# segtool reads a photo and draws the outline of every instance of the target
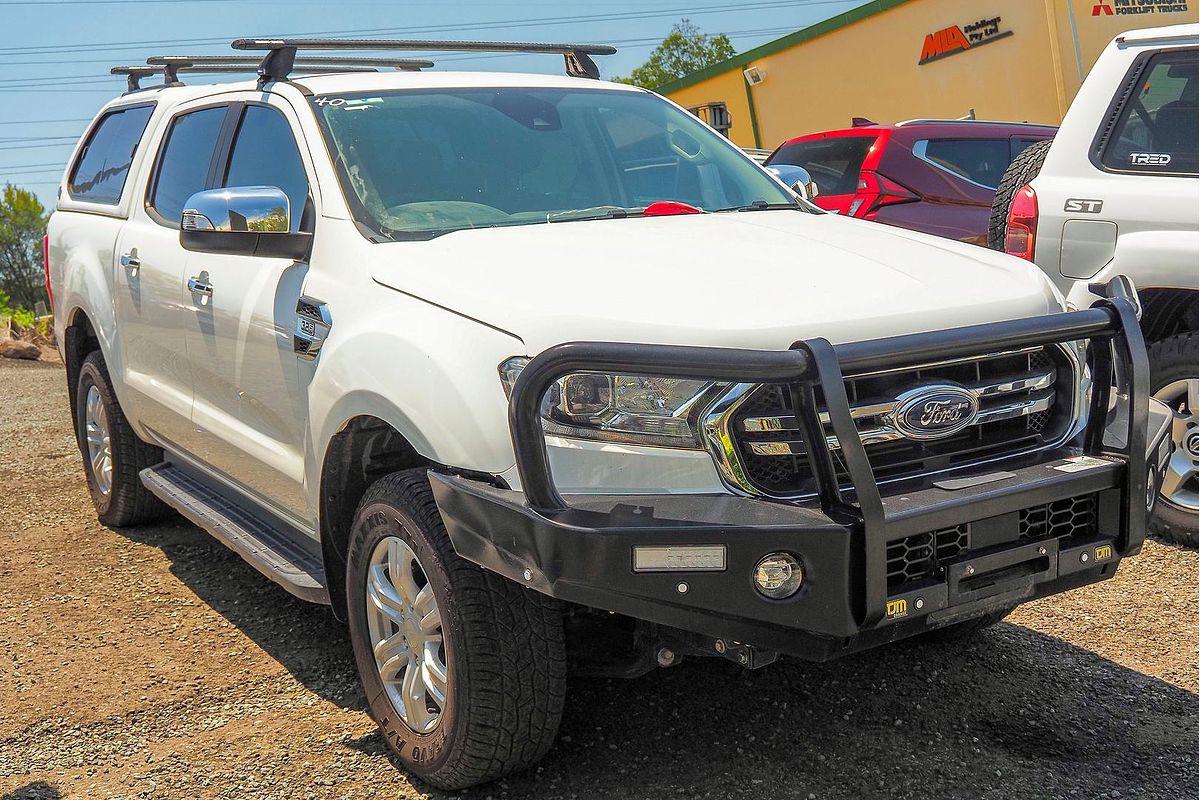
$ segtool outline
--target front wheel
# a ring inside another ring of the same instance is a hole
[[[561,609],[554,601],[465,561],[454,552],[432,495],[425,469],[400,471],[379,479],[368,489],[357,510],[349,544],[346,585],[351,638],[369,709],[389,745],[409,771],[438,788],[459,789],[496,779],[539,761],[553,743],[561,719],[566,681],[566,661]]]
[[[1197,332],[1176,335],[1154,343],[1148,349],[1151,373],[1151,391],[1154,397],[1170,407],[1174,415],[1171,432],[1172,452],[1165,470],[1159,495],[1149,523],[1150,532],[1163,540],[1195,548],[1198,542],[1197,514],[1200,509],[1200,487],[1197,482],[1200,471],[1200,426],[1197,421],[1200,410],[1200,381],[1197,377]]]

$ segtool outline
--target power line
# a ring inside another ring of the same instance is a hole
[[[13,86],[28,88],[54,87],[63,81],[71,81],[73,85],[102,83],[109,86],[115,78],[108,76],[98,76],[94,73],[90,74],[56,76],[45,76],[38,78],[16,78],[0,79],[0,87]],[[437,63],[442,64],[501,57],[520,57],[528,54],[519,53],[501,53],[497,54],[465,54],[444,56],[437,59]],[[780,27],[727,31],[722,34],[731,37],[777,34],[794,30],[793,25]],[[662,41],[662,37],[643,37],[636,39],[625,39],[607,40],[607,43],[632,49],[648,45],[657,45]],[[110,63],[109,58],[102,61],[94,60],[88,63]],[[248,74],[254,70],[248,69]]]
[[[75,143],[74,139],[73,141],[57,143],[28,144],[18,144],[0,145],[0,151],[7,150],[17,150],[52,147],[73,147]]]
[[[734,10],[727,2],[718,5],[683,7],[651,11],[612,12],[580,16],[529,18],[525,19],[380,29],[327,30],[286,34],[290,36],[342,36],[404,34],[477,30],[485,26],[491,29],[509,29],[559,23],[576,23],[635,20],[682,15],[690,17],[705,14],[728,12]],[[35,55],[102,50],[124,51],[139,50],[146,46],[162,47],[176,45],[228,44],[229,38],[209,38],[99,42],[62,46],[12,47],[0,48],[0,54]],[[824,5],[845,5],[856,0],[766,0],[738,6],[737,11]]]
[[[12,120],[0,121],[0,125],[12,125],[19,124],[23,125],[38,124],[79,123],[91,121],[92,117],[87,118],[65,119],[37,120]]]
[[[44,162],[36,164],[17,164],[0,166],[0,170],[27,169],[36,169],[55,167],[61,168],[66,162],[58,161],[60,162]]]

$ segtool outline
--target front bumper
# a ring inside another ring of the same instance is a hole
[[[826,659],[1109,577],[1123,557],[1137,553],[1145,534],[1150,464],[1158,465],[1171,414],[1148,399],[1148,366],[1128,288],[1120,281],[1110,284],[1107,298],[1088,311],[833,347],[822,339],[805,341],[784,352],[610,344],[563,344],[531,360],[513,390],[511,421],[523,494],[460,476],[430,473],[434,493],[455,550],[469,560],[549,596],[674,628],[813,659]],[[538,411],[542,395],[561,374],[582,369],[626,371],[746,381],[791,381],[795,396],[811,400],[818,385],[852,479],[852,491],[838,486],[815,403],[801,401],[796,414],[814,450],[820,502],[792,503],[727,495],[561,496],[553,486]],[[851,421],[841,370],[1072,340],[1090,338],[1094,381],[1091,417],[1080,448],[1055,450],[1001,473],[990,474],[882,495]],[[969,524],[974,547],[933,578],[897,587],[888,581],[888,552],[913,536]],[[1079,497],[1093,498],[1095,520],[1085,532],[1061,537],[1024,537],[1021,521],[1034,510]],[[805,581],[797,595],[782,601],[766,600],[752,585],[753,567],[764,554],[778,551],[793,553],[804,565]],[[634,570],[635,549],[706,545],[724,548],[724,562],[656,572]],[[1124,391],[1111,391],[1112,376],[1125,383]]]

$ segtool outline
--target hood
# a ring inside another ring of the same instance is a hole
[[[524,340],[528,356],[561,342],[588,340],[785,349],[798,339],[820,336],[837,343],[1040,315],[1061,309],[1061,302],[1040,270],[1021,260],[973,246],[869,222],[830,215],[773,210],[750,212],[582,221],[458,231],[424,242],[386,243],[372,249],[375,281],[503,330]]]

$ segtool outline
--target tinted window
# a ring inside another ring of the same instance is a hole
[[[1102,162],[1108,168],[1120,171],[1193,175],[1197,173],[1198,152],[1197,51],[1193,50],[1160,53],[1150,58],[1139,73],[1104,148]]]
[[[106,204],[116,204],[120,198],[134,154],[154,107],[147,105],[109,112],[99,122],[81,153],[71,174],[68,185],[69,194],[73,199]]]
[[[636,214],[654,201],[680,201],[713,212],[759,201],[796,208],[789,193],[697,118],[648,93],[599,89],[512,89],[459,89],[383,92],[369,98],[326,96],[313,101],[357,219],[384,239],[421,239],[468,228],[525,225]]]
[[[1028,139],[1016,137],[1010,138],[1010,163],[1022,152],[1030,146],[1040,141],[1044,141],[1044,139]]]
[[[240,124],[223,185],[228,187],[271,186],[282,189],[289,198],[292,228],[297,231],[308,194],[308,185],[302,162],[290,127],[283,115],[270,107],[247,105]]]
[[[863,162],[876,140],[874,135],[816,139],[784,145],[768,160],[767,164],[789,164],[804,167],[820,188],[821,194],[830,195],[854,194]]]
[[[213,152],[226,112],[226,107],[214,107],[181,115],[173,120],[159,157],[158,172],[149,206],[169,223],[178,224],[184,205],[191,195],[206,188]]]
[[[939,167],[986,187],[993,189],[998,185],[1011,160],[1010,143],[1008,139],[942,139],[926,141],[924,157]],[[913,150],[919,152],[919,143]]]

